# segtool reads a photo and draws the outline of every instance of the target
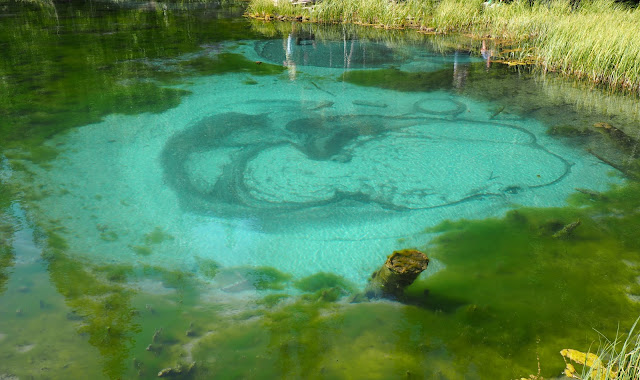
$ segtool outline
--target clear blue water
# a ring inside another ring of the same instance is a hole
[[[430,238],[422,232],[444,220],[498,216],[514,206],[561,206],[576,187],[601,191],[620,180],[606,175],[613,169],[594,157],[546,136],[546,127],[538,121],[512,115],[493,116],[492,105],[445,91],[408,93],[355,86],[336,79],[345,68],[327,68],[323,60],[297,63],[301,67],[293,80],[287,73],[255,79],[258,84],[244,85],[245,73],[199,78],[181,88],[192,92],[179,106],[160,114],[110,115],[104,122],[86,126],[47,142],[63,150],[39,176],[35,185],[64,195],[47,197],[38,202],[50,218],[82,237],[67,239],[73,250],[98,261],[151,263],[169,268],[194,269],[196,257],[211,259],[225,266],[271,266],[300,278],[321,271],[335,273],[362,285],[389,252],[408,246],[425,246]],[[255,62],[276,53],[257,55],[263,43],[245,41],[218,47],[222,51],[233,51]],[[145,245],[143,236],[158,229],[173,238],[148,246],[153,254],[141,257],[131,248]],[[316,42],[318,50],[337,51],[343,42]],[[409,63],[421,66],[438,66],[419,54]],[[101,239],[105,232],[118,234],[115,241]],[[358,56],[352,64],[363,67],[365,58]],[[270,48],[284,50],[283,43],[269,43]],[[438,59],[441,68],[454,58]],[[364,52],[371,44],[359,43]]]
[[[45,129],[65,131],[33,140],[34,131],[18,139],[6,132],[0,180],[11,191],[3,211],[5,292],[0,294],[0,378],[54,377],[153,378],[163,368],[197,362],[185,378],[412,378],[508,378],[533,374],[540,356],[549,363],[544,372],[556,376],[563,365],[556,352],[568,345],[582,349],[594,337],[583,332],[598,324],[608,331],[636,316],[637,307],[625,293],[635,294],[627,273],[593,286],[616,290],[614,314],[586,312],[603,321],[585,320],[561,308],[567,297],[592,307],[595,297],[576,291],[602,262],[611,262],[626,242],[591,229],[604,214],[585,220],[580,242],[547,240],[542,230],[560,228],[587,207],[567,202],[577,189],[599,193],[628,183],[611,163],[634,158],[596,132],[565,139],[548,132],[552,126],[592,126],[593,122],[633,120],[633,113],[587,110],[571,103],[572,92],[554,84],[534,82],[534,76],[492,67],[461,46],[438,50],[432,40],[394,42],[363,37],[337,38],[330,33],[290,31],[269,39],[254,30],[237,32],[231,24],[249,28],[246,22],[213,10],[220,20],[196,28],[189,10],[171,17],[173,23],[198,29],[187,41],[167,41],[176,53],[132,53],[113,85],[107,78],[98,84],[121,89],[108,111],[98,111],[110,93],[79,95],[52,111],[21,111],[19,101],[3,98],[10,121],[4,130],[40,131],[36,120],[22,126],[20,117],[43,117]],[[348,303],[392,251],[405,248],[423,249],[433,260],[407,302]],[[464,220],[493,221],[523,207],[550,211],[524,211],[540,223],[522,243],[523,230],[486,231],[477,252],[495,244],[497,253],[482,262],[510,263],[507,268],[485,268],[472,257],[461,267],[453,250],[448,258],[441,232],[464,231],[466,222],[450,230],[447,226]],[[582,269],[556,252],[584,249],[607,253]],[[97,56],[115,66],[134,49],[126,44]],[[73,62],[73,47],[93,32],[76,30],[59,60]],[[158,13],[148,28],[170,34],[175,30]],[[152,97],[162,88],[180,95],[162,105]],[[206,33],[217,26],[234,32],[207,40]],[[159,84],[141,95],[128,90],[141,83]],[[16,84],[11,90],[35,97],[39,90]],[[155,14],[147,10],[119,10],[120,17]],[[163,42],[152,35],[141,41],[151,50]],[[539,255],[549,265],[529,267],[531,255]],[[371,82],[357,84],[343,73],[354,72]],[[108,32],[113,26],[106,10],[102,16]],[[539,306],[523,298],[540,293]],[[568,265],[572,274],[564,278],[559,268]],[[67,22],[89,22],[77,16],[67,16]],[[614,268],[630,268],[618,258]],[[6,70],[12,81],[22,73]],[[479,309],[489,317],[468,316]],[[594,155],[584,148],[601,147]],[[129,69],[145,71],[137,78]],[[85,82],[67,81],[69,88]]]

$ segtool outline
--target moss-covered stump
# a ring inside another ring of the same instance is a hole
[[[373,273],[365,291],[366,298],[386,298],[395,299],[399,297],[403,294],[405,288],[412,284],[419,275],[422,272],[428,267],[429,260],[425,254],[417,250],[411,249],[406,249],[398,251],[394,251],[387,259],[384,265],[379,269]]]

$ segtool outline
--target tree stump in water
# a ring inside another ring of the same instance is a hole
[[[403,295],[404,289],[413,283],[420,273],[424,271],[428,266],[429,260],[425,254],[417,250],[411,249],[404,249],[406,250],[395,251],[388,257],[385,263],[380,269],[373,273],[365,291],[366,298],[388,298],[395,299]]]

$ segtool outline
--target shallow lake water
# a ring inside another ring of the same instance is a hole
[[[179,378],[364,378],[506,379],[534,376],[559,377],[564,367],[560,349],[596,349],[600,335],[613,338],[618,329],[628,329],[640,312],[638,276],[640,245],[636,236],[640,221],[637,176],[638,103],[636,99],[486,61],[479,53],[480,42],[459,36],[430,36],[338,26],[248,22],[238,5],[150,3],[32,6],[7,4],[1,28],[0,141],[0,378],[154,378],[162,374]],[[429,267],[400,299],[352,302],[392,251],[417,247],[430,257]],[[560,230],[577,221],[580,226],[564,237]]]

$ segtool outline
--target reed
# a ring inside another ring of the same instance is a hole
[[[617,337],[612,341],[604,338],[603,342],[593,363],[589,366],[585,366],[583,372],[579,377],[584,380],[635,380],[640,379],[640,334],[634,331],[639,323],[637,319],[627,336]]]
[[[371,25],[386,28],[411,28],[437,33],[461,32],[469,33],[478,38],[496,38],[510,40],[518,52],[509,53],[511,59],[535,61],[545,70],[556,71],[614,87],[640,91],[640,39],[636,37],[640,31],[640,9],[617,3],[612,0],[581,0],[579,7],[573,7],[570,0],[537,1],[532,4],[527,0],[516,0],[510,3],[486,4],[481,0],[408,0],[404,1],[382,0],[321,0],[312,6],[292,5],[289,0],[251,0],[247,12],[248,17],[268,19],[295,19],[323,23],[347,23]]]

